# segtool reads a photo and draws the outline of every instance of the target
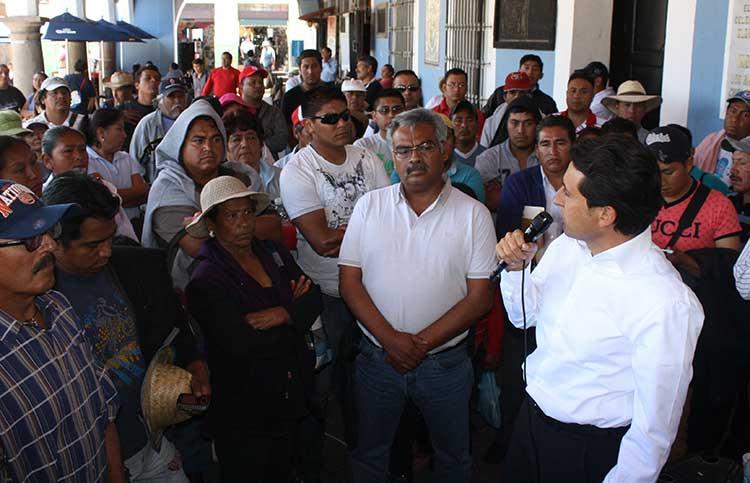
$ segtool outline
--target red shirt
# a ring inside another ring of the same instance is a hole
[[[683,231],[682,235],[673,247],[682,251],[705,248],[714,248],[716,240],[741,234],[741,230],[736,211],[731,201],[720,192],[712,189],[694,220],[692,226]],[[662,249],[666,247],[675,231],[680,218],[686,209],[699,184],[693,180],[693,185],[687,194],[680,199],[664,205],[659,212],[651,227],[653,242]]]
[[[586,121],[582,124],[576,127],[576,133],[577,133],[586,128],[593,127],[600,127],[597,117],[590,109]],[[564,110],[559,113],[560,116],[568,117],[568,110]]]
[[[201,93],[202,96],[207,96],[213,92],[213,95],[218,98],[227,93],[236,93],[238,85],[239,76],[240,72],[231,66],[226,69],[222,67],[214,69],[211,73]]]
[[[450,113],[451,109],[447,105],[445,98],[443,96],[442,102],[438,105],[432,108],[433,111],[444,115],[450,118]],[[483,113],[478,109],[476,110],[478,118],[477,142],[480,140],[483,127],[485,120]]]

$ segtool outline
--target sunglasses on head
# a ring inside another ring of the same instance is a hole
[[[320,120],[321,124],[332,125],[338,124],[339,120],[349,121],[351,116],[350,111],[347,109],[340,113],[328,113],[321,116],[314,116],[309,119]]]
[[[62,226],[57,222],[52,229],[45,233],[40,234],[33,237],[15,241],[0,242],[0,248],[24,245],[26,249],[29,253],[36,251],[41,245],[46,234],[49,234],[53,239],[57,240],[60,236],[62,232]]]
[[[404,91],[414,92],[419,91],[420,87],[416,85],[401,85],[393,87],[396,89],[403,92]]]

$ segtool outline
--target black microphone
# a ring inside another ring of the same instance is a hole
[[[525,242],[530,243],[534,242],[539,239],[554,221],[551,215],[547,211],[543,211],[535,216],[531,223],[523,233]],[[494,280],[498,279],[501,273],[507,267],[507,262],[502,261],[491,275],[489,280]]]

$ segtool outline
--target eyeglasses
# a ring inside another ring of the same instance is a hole
[[[320,120],[321,124],[332,125],[338,124],[339,120],[349,121],[351,116],[350,111],[347,109],[340,113],[328,113],[321,116],[314,116],[309,118],[315,120]]]
[[[391,106],[382,106],[376,109],[376,110],[379,114],[386,115],[390,112],[396,114],[398,114],[404,111],[404,106],[400,105],[395,105]]]
[[[394,86],[394,88],[402,92],[407,91],[412,92],[416,92],[420,90],[420,86],[416,85],[401,85],[397,86]]]
[[[407,160],[411,158],[411,153],[416,152],[419,157],[423,157],[428,154],[435,151],[438,147],[437,144],[431,141],[427,141],[417,146],[398,146],[393,149],[394,157],[400,160]]]
[[[461,82],[457,83],[453,82],[449,82],[445,84],[448,88],[454,89],[455,88],[465,88],[467,87],[467,83]]]
[[[45,233],[21,240],[4,242],[0,242],[0,248],[24,245],[28,253],[31,253],[37,250],[41,245],[45,235],[49,234],[52,238],[56,240],[61,236],[62,230],[61,224],[57,223],[51,230]]]

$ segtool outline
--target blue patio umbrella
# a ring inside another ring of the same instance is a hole
[[[131,37],[120,30],[112,29],[105,29],[96,23],[88,20],[81,19],[66,12],[49,20],[47,30],[43,39],[55,41],[88,41],[93,42],[106,41],[127,41]]]
[[[117,25],[120,29],[133,35],[141,39],[155,39],[158,38],[141,29],[127,22],[121,20],[117,20]]]
[[[121,39],[119,40],[114,40],[112,41],[131,42],[144,42],[140,37],[129,32],[119,26],[102,19],[94,23],[100,28],[115,36],[115,31]]]

